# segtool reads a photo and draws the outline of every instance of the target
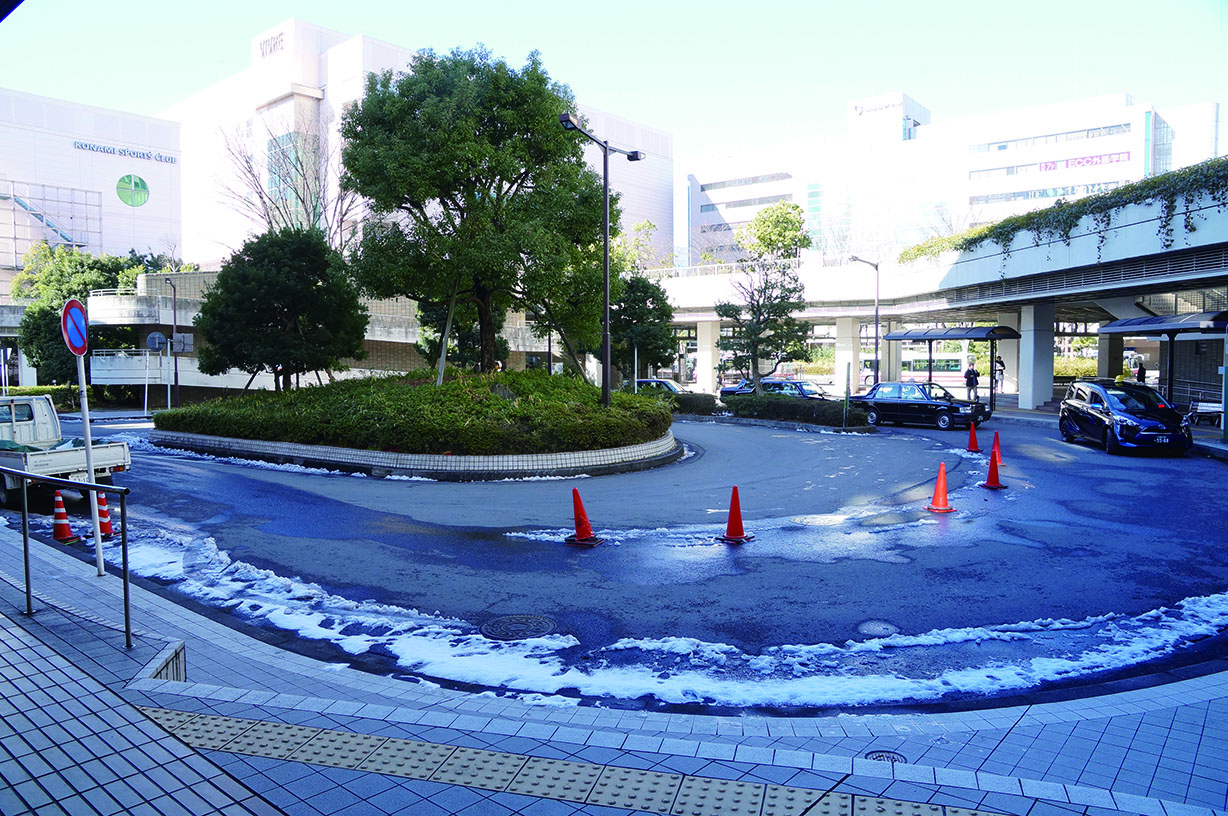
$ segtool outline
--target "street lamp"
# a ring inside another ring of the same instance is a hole
[[[873,381],[876,385],[879,381],[879,309],[879,263],[864,260],[852,254],[849,261],[864,263],[873,267],[875,272],[874,328],[874,348]]]
[[[609,310],[610,304],[609,239],[609,155],[611,151],[625,155],[629,161],[639,161],[645,159],[645,153],[638,150],[626,150],[612,146],[606,141],[598,138],[583,128],[577,116],[571,113],[559,114],[559,122],[565,130],[577,131],[601,148],[603,153],[603,262],[604,280],[603,327],[601,357],[602,365],[602,389],[601,404],[605,407],[609,407],[611,386],[610,335],[609,331],[610,319]]]
[[[179,407],[180,403],[179,381],[178,360],[175,345],[175,340],[177,332],[177,288],[171,278],[167,277],[163,279],[172,287],[172,330],[170,342],[170,347],[171,355],[174,361],[174,407]]]

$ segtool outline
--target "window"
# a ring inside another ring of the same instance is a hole
[[[896,383],[880,384],[877,390],[873,396],[878,399],[898,399],[900,395],[900,385]]]
[[[33,412],[32,405],[21,403],[0,405],[0,421],[5,422],[13,421],[13,414],[16,413],[16,421],[20,422],[33,421]]]
[[[701,184],[700,189],[702,191],[725,189],[731,187],[744,186],[775,181],[787,180],[792,178],[791,174],[787,173],[775,173],[748,177],[704,184]]]
[[[902,388],[901,395],[902,399],[911,400],[922,400],[926,398],[919,387],[915,385],[904,385]]]

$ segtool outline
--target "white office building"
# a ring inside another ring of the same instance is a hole
[[[181,161],[178,123],[3,89],[0,89],[0,296],[8,297],[9,284],[25,253],[38,242],[72,246],[91,253],[125,256],[132,250],[142,253],[177,253],[181,242]]]
[[[321,198],[333,208],[324,214],[323,227],[341,239],[362,220],[362,208],[355,200],[337,212],[337,182],[341,172],[339,127],[345,110],[363,97],[367,75],[387,70],[407,71],[414,51],[362,35],[349,35],[291,19],[251,38],[251,65],[241,72],[178,103],[161,114],[182,124],[184,212],[184,259],[213,269],[250,236],[265,230],[242,200],[254,198],[253,181],[267,199],[295,198],[295,170],[304,164],[314,167],[321,197],[313,189],[298,198]],[[624,161],[611,160],[611,188],[620,193],[625,228],[649,219],[656,227],[663,257],[672,245],[672,139],[669,135],[581,105],[591,131],[614,144],[646,151],[649,160],[629,165]],[[594,147],[587,155],[600,173],[601,153]]]

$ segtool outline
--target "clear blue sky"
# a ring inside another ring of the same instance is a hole
[[[403,46],[441,51],[483,43],[516,65],[537,49],[552,77],[569,85],[581,102],[673,133],[678,156],[797,139],[801,134],[840,135],[847,101],[869,95],[902,90],[943,118],[1122,91],[1159,105],[1228,100],[1228,0],[1030,0],[1024,4],[973,0],[702,0],[620,0],[610,3],[461,0],[358,0],[211,0],[194,4],[162,0],[25,0],[0,26],[0,86],[148,115],[245,67],[251,36],[292,16],[347,33],[362,33]]]

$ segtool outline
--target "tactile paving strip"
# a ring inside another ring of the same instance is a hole
[[[329,730],[322,730],[290,755],[288,759],[327,766],[356,769],[379,747],[387,741],[387,737]]]
[[[272,722],[142,707],[141,711],[193,747],[313,763],[581,803],[680,816],[938,816],[1000,816],[990,812],[828,792],[818,790],[724,780],[558,760]]]
[[[683,779],[670,812],[672,816],[704,816],[708,814],[727,814],[731,816],[760,816],[766,787],[762,784],[688,776]]]
[[[800,816],[804,813],[808,816],[852,816],[852,795],[841,794],[787,786],[767,785],[765,791],[761,816]]]
[[[194,747],[204,749],[221,749],[235,738],[257,725],[259,721],[233,718],[213,715],[200,715],[173,729],[172,734]]]
[[[582,802],[586,800],[604,769],[601,765],[540,758],[535,757],[530,759],[508,786],[506,792],[567,801]]]
[[[529,760],[527,756],[460,747],[455,750],[430,778],[432,781],[457,784],[491,790],[503,791]]]
[[[137,708],[168,731],[172,731],[200,715],[193,712],[185,712],[167,709],[144,707]]]
[[[607,766],[586,801],[590,804],[660,813],[669,813],[682,781],[682,776],[678,775]]]
[[[281,759],[286,759],[320,732],[320,728],[279,723],[262,722],[259,727],[254,727],[237,736],[225,746],[225,750],[230,752]]]
[[[905,802],[889,799],[854,796],[853,812],[854,816],[943,816],[943,806],[937,805]]]
[[[358,766],[359,770],[417,779],[428,780],[457,748],[450,746],[391,738]]]

